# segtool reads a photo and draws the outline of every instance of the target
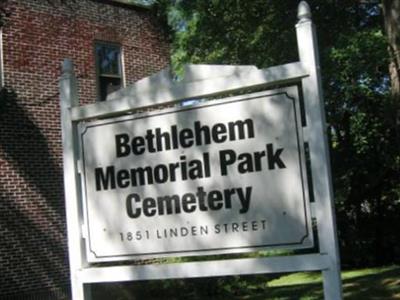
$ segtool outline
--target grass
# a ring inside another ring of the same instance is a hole
[[[306,272],[283,275],[274,275],[275,278],[256,275],[252,276],[196,279],[140,282],[127,284],[101,285],[93,288],[93,299],[134,300],[144,299],[149,300],[179,300],[186,299],[201,300],[205,299],[210,300],[296,300],[312,300],[323,299],[322,279],[319,272]],[[400,266],[395,266],[387,267],[352,270],[342,272],[343,294],[346,300],[370,300],[400,299]]]
[[[346,271],[342,272],[342,279],[344,299],[362,300],[369,299],[400,299],[400,267],[396,266],[390,267],[374,268]],[[322,279],[320,273],[297,273],[281,277],[278,279],[268,282],[268,286],[272,295],[259,298],[260,299],[302,299],[306,300],[323,299]]]

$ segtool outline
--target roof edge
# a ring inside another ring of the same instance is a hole
[[[91,0],[93,1],[107,4],[112,5],[128,8],[136,8],[140,9],[149,10],[154,6],[154,3],[148,5],[135,2],[129,2],[126,0]]]

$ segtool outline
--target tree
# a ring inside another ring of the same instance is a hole
[[[283,51],[279,47],[293,48],[295,37],[292,26],[287,20],[296,20],[296,11],[292,9],[291,5],[285,1],[268,1],[268,6],[264,0],[244,1],[224,1],[220,0],[206,1],[184,1],[159,1],[161,9],[172,30],[172,65],[178,69],[185,62],[199,63],[252,64],[262,67],[294,60],[296,56],[295,51],[288,56],[289,51]],[[281,33],[279,44],[277,46],[276,36],[277,32]]]
[[[396,136],[397,144],[400,148],[400,87],[400,0],[382,0],[382,7],[384,20],[384,24],[387,36],[389,57],[390,58],[389,67],[389,72],[391,85],[392,105],[393,109],[391,115],[395,126],[394,131]]]
[[[400,102],[400,0],[383,0],[382,3],[383,12],[385,29],[387,34],[388,42],[388,47],[390,58],[389,72],[391,80],[391,91],[394,97]]]
[[[329,127],[340,240],[344,264],[375,264],[398,261],[400,249],[397,245],[400,235],[396,229],[400,224],[397,216],[400,212],[400,161],[398,141],[399,124],[394,121],[394,112],[399,111],[393,96],[398,95],[394,73],[394,66],[398,66],[398,7],[399,0],[384,1],[385,20],[378,1],[310,0],[309,3],[313,10],[313,18],[318,30],[323,80]],[[266,0],[245,1],[229,0],[179,0],[173,1],[159,0],[159,16],[169,23],[172,45],[172,65],[178,72],[183,63],[251,64],[261,68],[297,60],[294,26],[298,1]],[[383,31],[384,19],[388,36]],[[390,55],[386,49],[389,43]],[[389,77],[388,64],[391,72]]]

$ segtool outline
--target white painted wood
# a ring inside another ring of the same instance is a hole
[[[184,76],[181,82],[191,82],[210,79],[213,79],[221,77],[230,77],[238,74],[242,74],[257,71],[258,69],[254,66],[250,65],[246,66],[228,65],[202,65],[188,64],[184,66]]]
[[[303,143],[301,136],[300,106],[297,86],[291,86],[280,89],[264,91],[205,102],[189,109],[182,107],[153,112],[86,122],[81,131],[83,171],[85,175],[84,190],[85,223],[89,229],[87,244],[87,258],[89,262],[110,261],[172,256],[208,255],[247,252],[270,248],[291,249],[310,248],[314,245],[309,207],[307,177],[305,171]],[[201,121],[201,125],[211,128],[216,124],[227,124],[232,121],[250,119],[255,138],[229,141],[229,148],[239,154],[263,150],[273,137],[279,137],[274,146],[285,149],[282,158],[285,166],[277,171],[268,171],[267,159],[259,167],[263,170],[240,175],[233,169],[229,169],[229,176],[222,175],[219,154],[226,149],[227,144],[211,142],[205,150],[201,144],[185,149],[186,153],[198,153],[193,157],[201,159],[204,153],[213,164],[204,162],[210,170],[209,176],[198,180],[189,180],[178,175],[173,181],[140,186],[115,187],[111,189],[97,188],[96,171],[100,165],[104,171],[107,166],[113,166],[116,171],[155,166],[175,162],[184,148],[173,149],[134,156],[130,155],[116,159],[115,148],[115,136],[122,132],[129,133],[130,137],[143,135],[156,125],[167,132],[171,126],[177,126],[177,130],[194,130],[194,121]],[[238,212],[242,205],[236,202],[240,198],[234,198],[233,208],[206,214],[199,209],[186,213],[180,210],[169,218],[156,214],[149,218],[142,214],[136,218],[129,218],[126,209],[126,194],[134,192],[140,197],[154,197],[167,195],[191,193],[195,194],[199,184],[207,193],[211,190],[223,190],[227,187],[245,188],[251,191],[251,203],[244,214]],[[256,224],[260,229],[242,231],[242,226],[238,227],[241,234],[232,235],[231,229],[226,231],[214,230],[224,224],[228,226],[242,224]],[[204,227],[207,233],[201,237],[197,234],[170,238],[169,229],[199,230]],[[133,229],[147,237],[129,241],[120,237],[128,232],[132,235]]]
[[[334,203],[327,136],[324,106],[317,43],[315,28],[311,20],[311,12],[307,3],[303,1],[299,4],[298,13],[299,21],[296,26],[297,40],[300,60],[308,70],[310,76],[302,79],[303,91],[308,130],[307,133],[310,150],[311,166],[315,203],[315,212],[317,220],[320,252],[327,255],[330,267],[323,271],[324,281],[324,295],[327,300],[335,300],[342,299],[342,292],[340,274],[340,266],[334,207]]]
[[[115,115],[130,111],[136,108],[140,108],[144,109],[164,104],[168,104],[185,99],[199,98],[223,93],[227,93],[250,87],[263,86],[267,87],[280,84],[299,81],[298,80],[308,75],[301,63],[292,63],[284,65],[273,67],[261,70],[254,67],[246,69],[240,72],[234,70],[232,75],[225,77],[219,77],[199,80],[192,82],[174,82],[173,80],[161,79],[164,77],[151,77],[142,81],[135,85],[122,90],[116,94],[108,101],[91,104],[79,107],[71,108],[72,120],[76,121],[95,118],[101,118]],[[197,74],[192,74],[191,76],[196,78]]]
[[[90,299],[89,294],[88,287],[85,288],[83,282],[81,282],[77,276],[77,271],[86,265],[84,257],[84,244],[81,235],[81,224],[82,217],[81,213],[79,193],[78,189],[79,183],[77,168],[77,161],[76,124],[72,123],[70,112],[71,107],[78,105],[77,89],[76,80],[73,70],[72,62],[66,59],[63,64],[63,73],[60,79],[60,96],[62,131],[63,154],[64,184],[67,225],[68,242],[72,295],[74,300]]]
[[[143,80],[110,96],[110,101],[78,107],[75,79],[70,62],[65,64],[60,82],[60,93],[62,112],[62,129],[63,133],[65,188],[70,260],[73,300],[90,299],[90,290],[85,287],[85,283],[176,278],[238,275],[321,270],[324,276],[324,299],[333,300],[342,299],[339,256],[333,205],[333,197],[325,123],[325,116],[315,30],[311,20],[311,13],[307,4],[303,0],[299,6],[299,20],[296,29],[300,61],[293,63],[261,70],[250,66],[187,66],[187,78],[181,82],[174,82],[167,71]],[[181,100],[214,96],[252,87],[263,87],[268,88],[281,84],[294,83],[302,82],[307,125],[304,135],[310,146],[311,163],[315,202],[313,216],[317,218],[320,253],[314,254],[251,259],[239,259],[172,264],[140,266],[95,267],[87,264],[82,236],[82,211],[76,162],[78,160],[76,138],[76,126],[79,121],[107,117],[156,106],[175,103]]]
[[[241,275],[294,272],[299,271],[317,271],[328,267],[328,262],[325,255],[313,254],[304,255],[260,258],[231,259],[225,260],[196,262],[167,264],[132,266],[122,266],[102,267],[85,269],[78,273],[82,282],[90,283],[127,281],[184,278],[193,278],[223,276]]]

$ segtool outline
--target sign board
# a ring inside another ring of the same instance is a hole
[[[91,299],[90,283],[245,275],[305,271],[321,271],[324,285],[324,299],[333,300],[342,299],[339,257],[323,97],[315,29],[308,4],[302,0],[298,7],[298,20],[296,30],[299,61],[264,69],[248,66],[185,65],[185,79],[179,82],[173,81],[167,70],[143,79],[113,94],[110,101],[79,105],[77,84],[71,61],[65,60],[60,81],[60,96],[63,146],[65,198],[72,293],[73,300]],[[157,257],[233,253],[269,248],[303,248],[313,246],[309,194],[313,194],[313,227],[318,238],[318,246],[310,253],[297,253],[285,256],[237,258],[144,265],[119,264],[95,265],[91,263]],[[146,113],[126,115],[136,111],[177,104],[183,99],[195,99],[245,91],[262,88],[263,92],[209,101],[202,104]],[[308,144],[307,171],[305,167],[304,142]],[[273,91],[266,89],[278,86],[285,88]],[[308,190],[307,181],[312,182],[312,189]],[[301,90],[301,110],[298,87]]]
[[[89,261],[108,261],[173,255],[177,256],[240,252],[270,247],[289,248],[304,248],[313,246],[310,217],[298,92],[296,86],[283,89],[209,101],[203,104],[90,122],[81,127],[80,133],[84,179],[84,210],[87,229],[87,252]]]

